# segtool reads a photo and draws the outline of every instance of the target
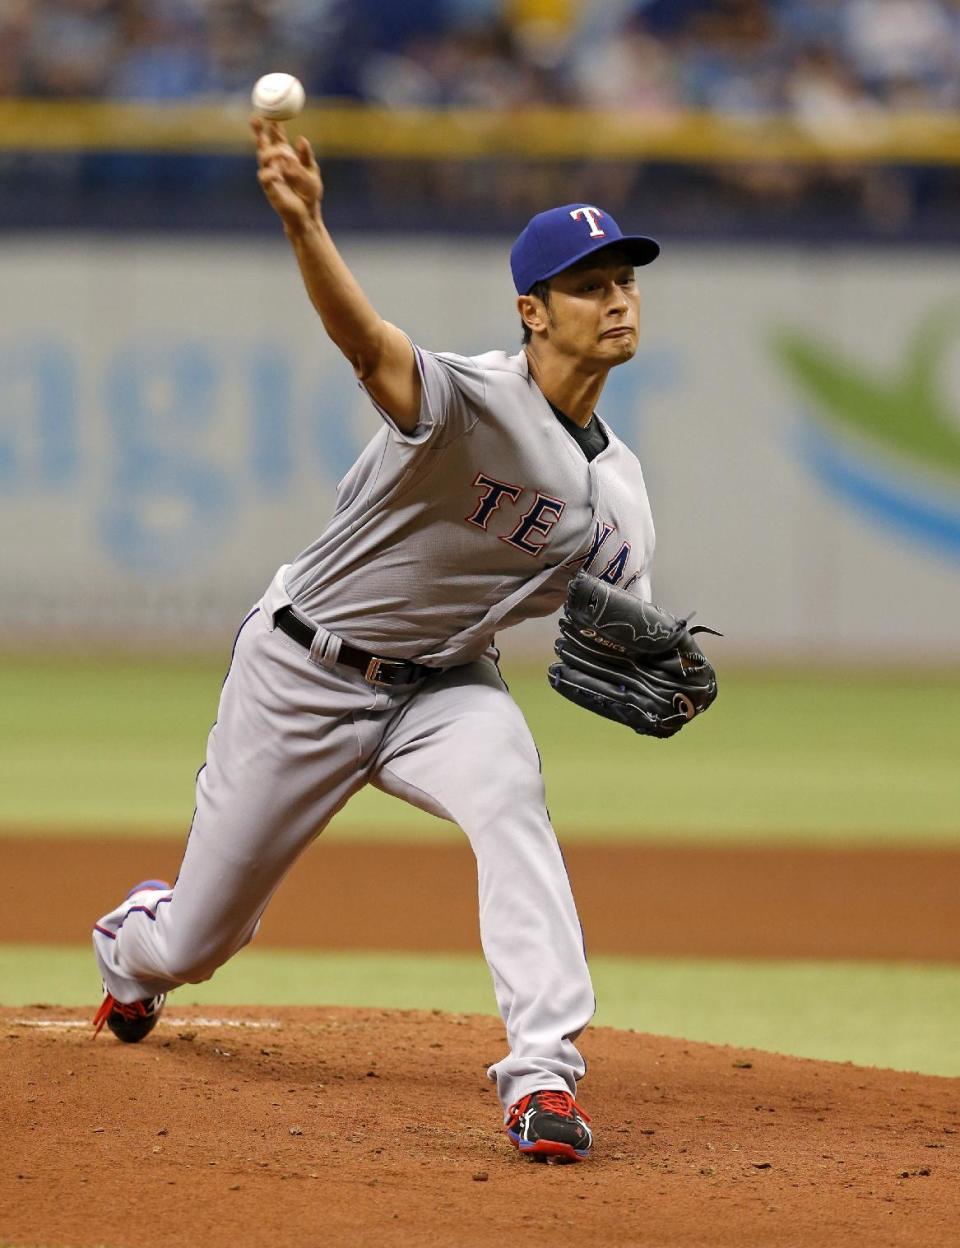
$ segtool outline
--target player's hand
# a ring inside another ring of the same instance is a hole
[[[323,195],[322,178],[311,147],[307,139],[301,135],[296,141],[296,146],[291,145],[281,123],[265,121],[258,117],[252,117],[250,122],[256,145],[258,165],[258,179],[268,200],[288,229],[298,229],[318,219]]]

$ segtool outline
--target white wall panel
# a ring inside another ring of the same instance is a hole
[[[109,242],[7,238],[0,247],[0,642],[19,645],[62,639],[97,644],[198,646],[229,638],[234,621],[273,573],[319,531],[332,507],[335,485],[377,421],[308,305],[285,245],[243,241]],[[667,249],[658,265],[642,273],[645,327],[639,359],[613,374],[600,410],[637,450],[644,463],[658,531],[655,596],[676,610],[691,608],[728,634],[728,653],[884,657],[914,638],[928,652],[960,656],[960,258],[950,254]],[[471,353],[519,342],[504,241],[432,244],[404,240],[346,241],[343,248],[379,308],[425,346]],[[797,382],[774,347],[781,331],[799,332],[842,378],[839,403],[853,402],[854,417]],[[916,396],[917,421],[902,422]]]

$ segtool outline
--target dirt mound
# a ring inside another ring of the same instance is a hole
[[[489,1245],[506,1242],[712,1246],[955,1245],[960,1218],[960,1084],[956,1081],[736,1050],[598,1028],[584,1038],[590,1070],[581,1092],[599,1138],[593,1160],[578,1166],[539,1166],[517,1156],[499,1130],[499,1108],[484,1068],[503,1054],[502,1026],[493,1018],[385,1010],[229,1008],[210,1015],[172,1005],[154,1034],[139,1046],[123,1046],[106,1033],[92,1043],[86,1014],[57,1008],[0,1009],[0,1048],[5,1076],[0,1121],[0,1239],[11,1244],[167,1248],[286,1248],[293,1245]]]

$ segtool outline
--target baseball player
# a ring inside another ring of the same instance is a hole
[[[575,1043],[596,1005],[571,888],[547,811],[536,746],[498,671],[494,634],[515,622],[556,611],[577,571],[649,599],[654,530],[640,463],[594,411],[609,371],[636,354],[640,303],[634,270],[660,254],[656,241],[623,234],[611,215],[590,204],[566,204],[532,218],[510,253],[525,347],[469,357],[423,350],[375,311],[339,254],[322,220],[322,177],[306,139],[290,145],[281,124],[253,121],[260,182],[291,243],[303,280],[328,336],[346,357],[382,418],[382,427],[338,486],[335,512],[314,543],[282,568],[240,627],[196,791],[196,810],[176,884],[148,881],[97,922],[92,938],[106,993],[96,1023],[133,1042],[150,1032],[170,988],[204,980],[252,938],[270,898],[291,865],[355,791],[368,783],[459,825],[469,838],[478,866],[481,937],[510,1051],[487,1072],[497,1085],[509,1140],[532,1158],[586,1159],[593,1135],[574,1094],[586,1067]]]

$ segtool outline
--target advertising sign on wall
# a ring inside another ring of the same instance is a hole
[[[318,323],[284,243],[7,240],[0,247],[3,277],[0,331],[0,642],[19,645],[42,639],[189,649],[228,639],[234,622],[275,571],[317,534],[331,512],[337,484],[379,420]],[[691,609],[727,634],[730,653],[868,658],[901,653],[904,642],[960,658],[960,260],[921,254],[671,249],[642,275],[644,330],[638,359],[612,373],[599,411],[642,458],[658,530],[655,595],[675,611]],[[343,250],[378,308],[425,347],[473,354],[495,347],[520,349],[505,242],[345,241]]]

